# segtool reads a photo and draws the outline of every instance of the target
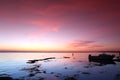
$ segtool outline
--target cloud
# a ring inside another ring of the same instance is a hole
[[[36,26],[39,26],[40,27],[42,31],[51,31],[55,32],[59,31],[59,29],[60,27],[58,22],[54,20],[37,20],[31,21],[33,20],[29,21],[28,20],[28,24],[32,24]]]
[[[32,36],[32,38],[40,37],[38,38],[42,37],[46,37],[44,36],[51,34],[49,33],[54,33],[52,32],[57,33],[58,32],[60,28],[57,22],[56,21],[48,20],[35,20],[37,21],[33,20],[35,21],[29,20],[28,23],[29,24],[35,25],[33,26],[37,29],[31,33],[28,34],[31,36]]]
[[[110,25],[104,25],[101,27],[96,28],[96,29],[89,30],[85,33],[89,34],[90,37],[90,35],[93,36],[94,38],[98,38],[103,39],[105,38],[109,40],[110,38],[111,40],[111,37],[115,39],[116,37],[117,39],[120,33],[120,27],[118,25],[114,25],[108,24]],[[113,26],[114,26],[114,27],[113,28]]]
[[[46,16],[59,16],[63,15],[67,13],[71,13],[69,12],[73,13],[77,11],[78,13],[83,14],[81,13],[89,15],[90,13],[90,15],[94,13],[95,14],[102,14],[104,13],[109,14],[113,14],[113,12],[120,12],[119,9],[120,8],[118,3],[116,2],[118,1],[114,1],[110,0],[108,4],[108,1],[100,0],[95,1],[95,0],[90,1],[88,0],[82,1],[84,0],[69,0],[59,1],[55,1],[53,0],[54,2],[47,3],[47,1],[45,2],[40,1],[39,3],[41,3],[45,4],[46,7],[40,8],[42,6],[37,6],[39,5],[37,2],[37,5],[33,5],[31,6],[30,4],[28,8],[30,8],[27,10],[31,9],[31,12],[41,15]],[[103,16],[105,17],[104,14]],[[37,7],[39,8],[36,8]]]
[[[89,0],[91,1],[87,0],[54,0],[25,0],[9,1],[7,0],[7,2],[3,0],[1,2],[0,9],[1,7],[1,17],[2,15],[4,19],[6,15],[7,17],[5,18],[9,18],[15,17],[17,22],[18,18],[21,22],[24,22],[25,19],[29,20],[30,19],[36,18],[36,20],[42,18],[47,19],[51,18],[55,19],[55,18],[59,19],[63,18],[64,20],[65,21],[71,23],[69,22],[71,19],[73,20],[77,18],[74,16],[78,16],[76,17],[82,20],[81,21],[87,22],[87,21],[91,23],[98,21],[97,23],[101,22],[101,21],[105,22],[110,19],[118,18],[119,20],[118,16],[120,17],[119,13],[120,13],[119,9],[120,7],[118,1],[119,0],[113,1],[114,0],[109,0],[109,3],[108,0]],[[79,16],[75,15],[78,14]],[[22,16],[22,20],[21,18]],[[91,19],[92,17],[92,21]]]
[[[90,40],[86,41],[88,40],[85,41],[77,40],[72,42],[68,45],[72,48],[79,49],[83,48],[86,49],[87,49],[100,48],[105,46],[99,44],[95,41],[88,41]]]
[[[89,45],[94,43],[96,41],[75,41],[69,44],[73,47],[84,47],[89,46]]]
[[[105,46],[101,45],[96,44],[98,45],[95,44],[90,46],[87,48],[92,48],[90,49],[95,48],[100,48]]]
[[[70,0],[58,1],[59,0],[55,0],[57,1],[53,0],[52,1],[46,0],[45,1],[39,0],[40,1],[36,0],[35,1],[29,0],[31,1],[27,0],[23,2],[21,1],[22,2],[18,2],[20,3],[19,6],[17,6],[20,11],[18,12],[25,13],[33,14],[36,15],[34,14],[45,16],[59,16],[64,14],[68,12],[72,12],[76,11],[85,12],[92,11],[94,10],[95,12],[96,8],[94,7],[95,4],[95,6],[99,3],[96,4],[96,1],[91,1],[87,0],[89,1]]]

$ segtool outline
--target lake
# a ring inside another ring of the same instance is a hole
[[[88,57],[88,55],[91,53],[0,53],[0,80],[120,80],[120,62],[115,61],[111,63],[102,64],[98,62],[89,62]],[[110,54],[115,54],[117,57],[118,55],[118,53],[107,53]],[[97,55],[100,53],[93,53],[90,55]],[[30,62],[31,60],[35,60],[35,62]]]

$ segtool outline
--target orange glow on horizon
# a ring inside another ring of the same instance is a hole
[[[46,0],[15,0],[0,0],[0,50],[24,51],[71,51],[96,50],[120,50],[120,22],[119,24],[120,16],[120,10],[119,12],[120,5],[117,0],[111,1],[113,0],[106,0],[108,1],[102,0],[52,0],[54,1]]]

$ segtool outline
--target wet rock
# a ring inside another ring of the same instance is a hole
[[[74,74],[74,77],[79,77],[79,74]]]
[[[59,75],[55,75],[55,77],[59,77]]]
[[[39,72],[40,70],[39,69],[40,65],[33,65],[33,66],[29,68],[30,67],[21,69],[25,71],[33,72],[36,71],[34,72]]]
[[[52,74],[54,74],[54,72],[49,73]]]
[[[105,72],[103,71],[98,72],[101,73],[101,74]]]
[[[0,80],[15,80],[13,78],[6,76],[2,77],[0,77]]]
[[[38,68],[42,65],[32,65]]]
[[[84,66],[84,68],[89,68],[89,66]]]
[[[50,57],[48,58],[40,59],[28,60],[28,62],[26,63],[32,64],[38,61],[42,61],[51,59],[55,59],[55,57]]]
[[[42,72],[46,74],[48,72],[44,71]]]
[[[71,58],[69,57],[65,57],[65,56],[62,58]]]
[[[82,72],[82,74],[91,74],[88,72]]]
[[[37,61],[39,60],[28,60],[28,62],[26,63],[32,64],[36,62]]]
[[[39,78],[41,79],[37,79],[40,80],[44,80],[44,78]]]
[[[118,73],[117,75],[116,73],[115,80],[120,80],[120,74]]]
[[[79,60],[78,62],[84,62],[80,60]]]
[[[40,61],[44,60],[55,59],[55,57],[52,57],[48,58],[40,59]]]
[[[35,76],[35,74],[30,74],[27,76],[31,77]]]
[[[26,77],[32,77],[39,73],[42,73],[44,71],[39,70],[40,65],[33,65],[32,67],[24,68],[21,70],[28,72],[28,76]]]
[[[56,77],[61,77],[63,75],[60,73],[55,74]]]
[[[68,69],[66,66],[65,69]]]
[[[77,71],[77,73],[80,73],[82,71]]]
[[[73,77],[68,77],[63,80],[78,80]]]

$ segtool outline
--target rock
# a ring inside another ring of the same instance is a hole
[[[82,72],[82,74],[91,74],[88,72]]]
[[[63,80],[77,80],[73,77],[68,77]]]
[[[65,56],[62,58],[71,58],[69,57],[65,57]]]
[[[4,76],[5,77],[0,77],[0,80],[14,80],[14,79],[10,77]]]

